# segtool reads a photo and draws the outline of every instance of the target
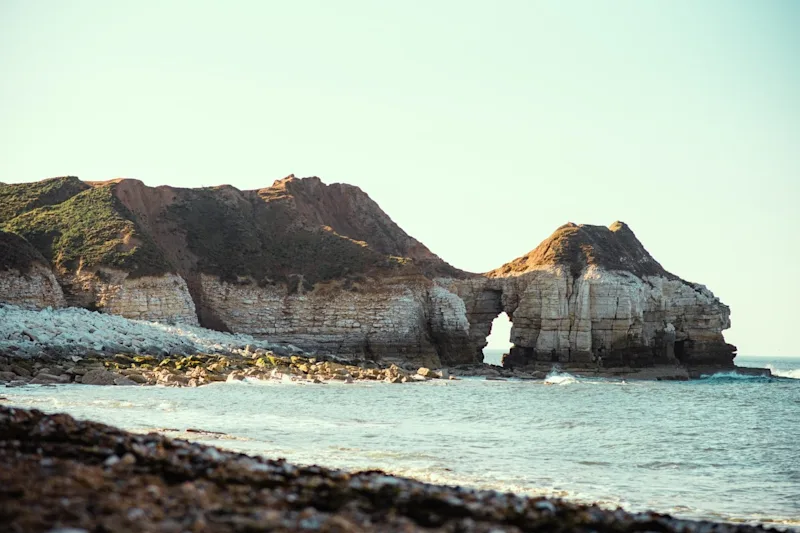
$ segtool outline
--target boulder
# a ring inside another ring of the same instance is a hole
[[[142,384],[148,383],[148,380],[141,374],[133,372],[126,374],[126,377],[130,380],[135,383]]]
[[[27,378],[32,376],[30,375],[32,375],[30,370],[20,365],[11,365],[11,371],[13,371],[16,375]]]
[[[64,384],[70,382],[70,377],[65,375],[55,375],[43,372],[39,372],[28,384]]]
[[[91,370],[87,372],[82,376],[81,381],[82,384],[93,385],[116,385],[115,380],[125,378],[119,374],[105,370],[96,369],[98,370]]]

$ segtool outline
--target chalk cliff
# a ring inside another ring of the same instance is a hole
[[[65,305],[65,301],[62,290],[51,270],[48,263],[40,253],[24,239],[16,234],[0,231],[0,301],[28,308],[61,307]]]
[[[135,179],[88,184],[70,176],[31,184],[0,185],[0,229],[20,235],[37,250],[40,276],[55,275],[51,304],[41,297],[36,305],[79,305],[131,318],[199,324],[214,329],[252,334],[314,350],[380,360],[418,363],[430,366],[480,362],[493,319],[503,310],[513,319],[512,348],[505,364],[516,366],[561,364],[581,367],[642,367],[664,365],[731,367],[735,348],[725,343],[721,332],[729,326],[729,310],[703,286],[689,283],[665,271],[649,254],[627,226],[618,222],[609,227],[567,224],[530,253],[486,274],[472,274],[450,266],[400,228],[358,187],[290,176],[260,190],[242,191],[230,186],[196,189],[146,186]],[[29,284],[16,272],[13,283],[0,281],[0,301],[21,301]]]
[[[511,365],[566,363],[574,366],[643,367],[660,364],[669,365],[732,367],[736,348],[724,342],[722,331],[730,327],[730,310],[703,285],[687,282],[668,272],[648,253],[627,225],[617,221],[609,227],[568,224],[563,226],[530,253],[486,274],[487,281],[478,294],[474,323],[485,324],[486,316],[505,311],[513,321],[511,341],[515,344],[504,363]]]

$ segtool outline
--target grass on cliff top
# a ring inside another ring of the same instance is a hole
[[[87,184],[82,182],[76,177],[69,176],[49,179],[32,183],[8,184],[0,184],[0,225],[24,213],[40,207],[59,204],[91,187]]]
[[[147,235],[142,234],[131,219],[131,215],[113,193],[112,184],[87,189],[59,204],[41,207],[22,214],[6,223],[2,229],[16,233],[24,237],[56,268],[74,272],[79,266],[90,267],[104,265],[120,268],[130,272],[131,276],[158,274],[174,270]]]
[[[12,269],[16,269],[23,273],[27,273],[34,262],[40,262],[46,265],[46,261],[42,256],[35,248],[22,237],[16,234],[8,232],[0,231],[0,271]]]
[[[580,225],[569,223],[560,227],[531,252],[491,272],[496,275],[506,275],[525,272],[536,267],[546,265],[558,265],[568,267],[573,278],[579,276],[587,266],[594,265],[610,270],[625,271],[640,277],[658,275],[670,278],[677,278],[665,270],[646,250],[627,225],[616,221],[610,228],[591,225]]]
[[[246,197],[238,204],[228,201],[215,189],[192,189],[182,200],[170,206],[167,217],[185,231],[189,248],[199,259],[199,267],[201,271],[219,276],[222,280],[231,281],[240,276],[249,276],[261,283],[289,283],[293,288],[301,276],[307,289],[319,282],[356,276],[378,269],[393,269],[402,266],[403,259],[389,257],[374,251],[361,243],[322,228],[304,226],[297,213],[284,197],[268,201],[257,196]]]

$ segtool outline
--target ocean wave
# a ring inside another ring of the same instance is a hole
[[[768,364],[766,367],[771,371],[773,376],[792,379],[800,379],[800,368],[787,370],[776,369],[772,364]]]
[[[712,374],[705,374],[700,377],[701,380],[716,381],[745,380],[750,381],[766,381],[771,380],[769,376],[753,374],[742,374],[735,371],[727,371],[725,372],[719,372]]]
[[[578,379],[574,376],[568,373],[560,371],[554,369],[544,379],[543,383],[547,385],[567,385],[575,383],[578,383]]]

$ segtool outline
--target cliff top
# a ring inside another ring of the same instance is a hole
[[[518,275],[544,267],[555,266],[568,267],[573,277],[577,277],[587,266],[598,266],[608,270],[627,271],[639,277],[657,275],[674,278],[649,254],[630,228],[625,223],[618,221],[607,227],[594,225],[564,224],[532,251],[488,273],[488,277],[502,277]]]
[[[122,268],[137,276],[178,270],[184,275],[201,272],[233,281],[245,275],[265,284],[299,280],[309,288],[318,282],[335,279],[356,280],[366,275],[388,272],[434,276],[465,276],[464,272],[450,266],[402,230],[367,194],[357,187],[343,184],[326,185],[317,177],[299,179],[291,175],[259,190],[243,191],[229,185],[202,188],[148,187],[138,180],[118,179],[101,182],[83,182],[74,177],[55,178],[34,183],[0,185],[0,228],[23,235],[51,264],[64,271],[103,265]]]
[[[449,265],[400,228],[366,193],[356,186],[338,183],[327,185],[317,177],[301,178],[290,175],[262,189],[242,191],[230,185],[200,188],[150,187],[138,180],[118,179],[101,182],[85,182],[70,176],[23,184],[0,184],[0,228],[21,235],[59,270],[68,271],[104,265],[126,269],[134,276],[176,271],[185,276],[202,272],[232,281],[248,276],[261,284],[285,283],[309,289],[319,282],[342,279],[347,285],[372,275],[423,275],[429,277],[468,277],[473,275]],[[490,277],[512,276],[551,266],[568,267],[574,277],[590,266],[630,272],[637,276],[660,275],[674,278],[645,249],[627,225],[618,221],[607,227],[566,223],[529,253],[485,274]]]
[[[59,270],[74,271],[80,268],[104,265],[126,269],[134,276],[162,273],[173,269],[153,243],[137,226],[124,206],[114,195],[111,186],[92,187],[73,177],[66,177],[36,183],[7,186],[6,195],[19,200],[11,212],[18,211],[27,206],[25,210],[0,224],[0,228],[23,236],[49,262]]]
[[[74,176],[66,176],[53,178],[31,183],[9,184],[0,183],[0,224],[10,220],[23,213],[40,207],[62,203],[77,194],[91,187]]]

